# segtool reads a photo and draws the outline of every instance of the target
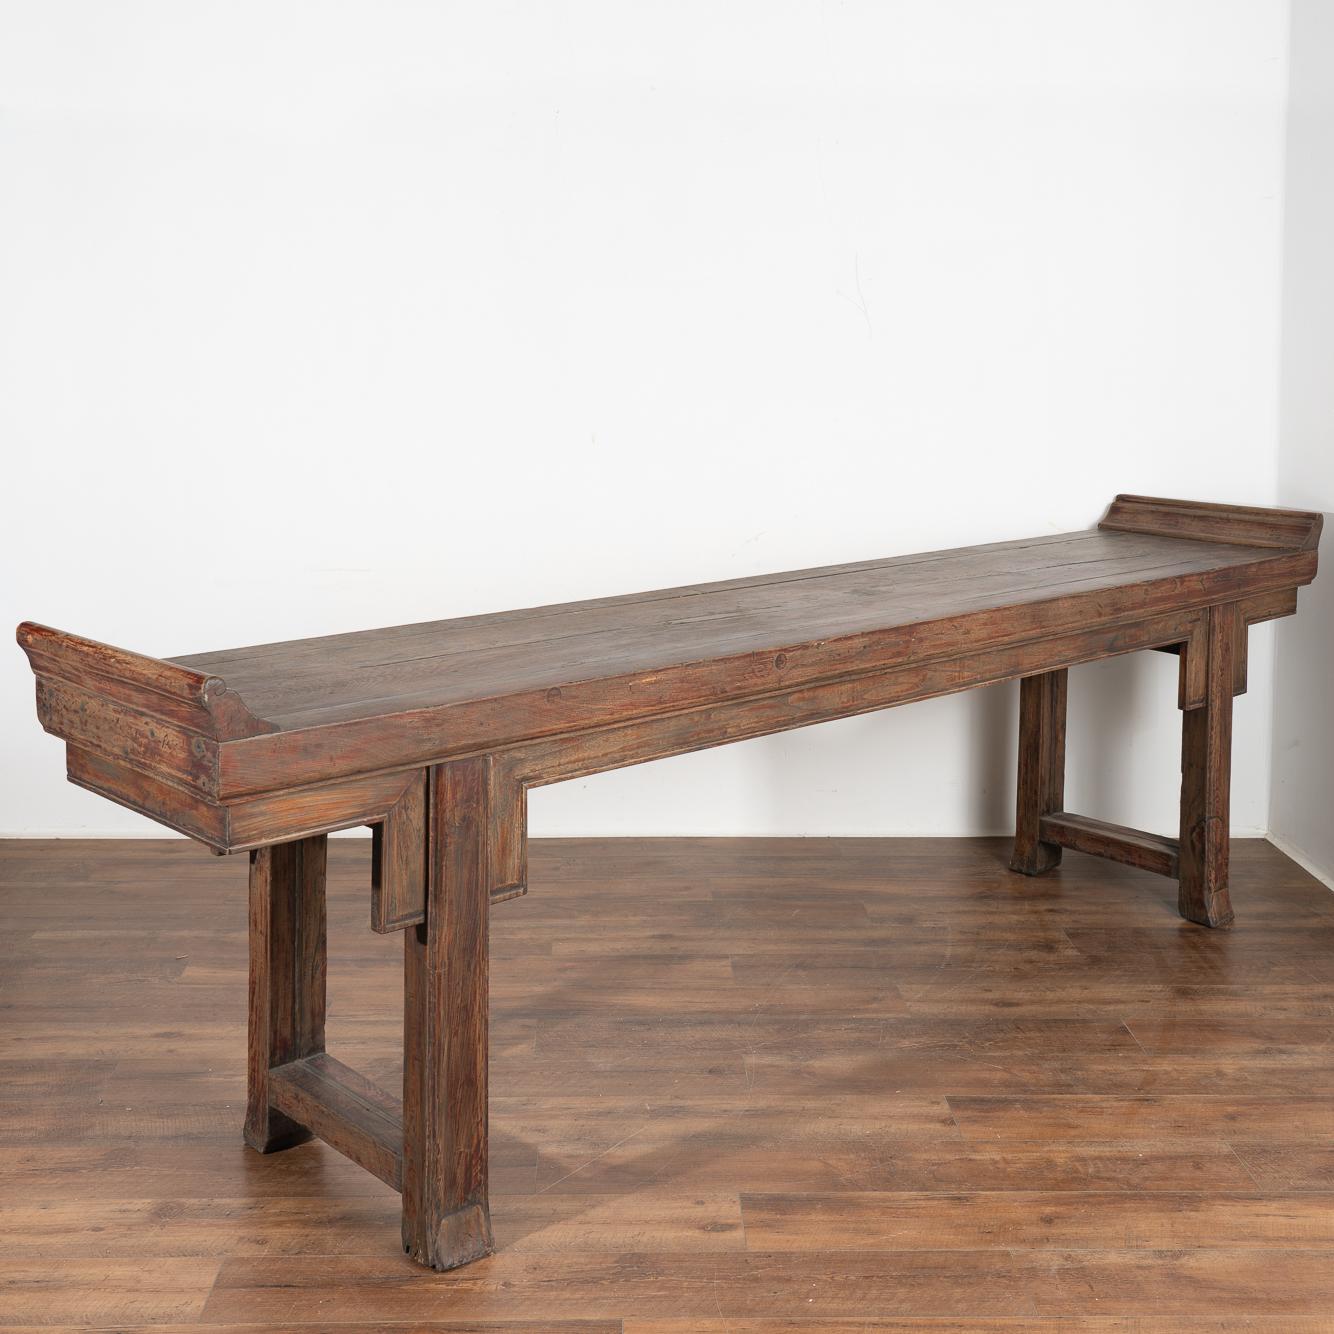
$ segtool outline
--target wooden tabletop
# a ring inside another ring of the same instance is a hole
[[[1081,595],[1178,585],[1183,578],[1238,569],[1274,554],[1254,548],[1122,532],[1080,532],[513,611],[182,656],[173,662],[222,679],[255,714],[283,732],[416,709],[464,705],[549,689],[649,675],[692,665],[781,652],[837,656],[836,640],[859,642],[899,630],[902,656],[929,650],[930,636],[915,631]]]
[[[71,778],[149,810],[186,789],[213,800],[398,769],[700,709],[735,706],[844,682],[856,703],[859,677],[921,669],[924,685],[897,693],[894,702],[1041,669],[1034,646],[1087,637],[1089,653],[1064,652],[1069,663],[1144,646],[1122,630],[1218,604],[1269,598],[1242,608],[1247,621],[1285,614],[1295,608],[1295,589],[1314,578],[1321,516],[1312,513],[1122,496],[1114,501],[1097,529],[500,613],[157,659],[25,621],[17,634],[38,678],[38,712],[46,729],[70,742]],[[982,676],[963,670],[965,658],[997,654],[1000,665]],[[133,798],[145,775],[170,784],[173,792]]]

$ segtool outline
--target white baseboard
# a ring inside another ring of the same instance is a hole
[[[1267,836],[1268,841],[1302,868],[1328,887],[1334,890],[1334,871],[1319,864],[1301,849],[1271,830]]]

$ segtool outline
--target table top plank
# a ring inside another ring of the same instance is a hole
[[[183,656],[170,662],[224,680],[253,713],[284,731],[372,717],[380,714],[468,703],[752,654],[783,651],[845,638],[974,617],[1086,593],[1124,589],[1253,565],[1276,557],[1273,550],[1141,533],[1085,531],[500,613]]]
[[[1132,650],[1185,642],[1208,607],[1243,603],[1248,621],[1292,613],[1298,588],[1315,578],[1321,514],[1121,495],[1114,500],[1098,528],[494,613],[158,659],[28,621],[17,632],[36,677],[38,715],[48,731],[66,740],[71,779],[226,850],[382,818],[410,770],[464,754],[578,753],[652,756],[659,736],[663,753],[839,716]],[[637,729],[648,749],[612,744]]]

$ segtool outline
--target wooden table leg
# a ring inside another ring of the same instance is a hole
[[[1230,604],[1208,609],[1208,629],[1202,649],[1207,657],[1203,705],[1183,712],[1183,729],[1179,888],[1179,910],[1182,917],[1204,925],[1218,927],[1230,925],[1234,918],[1228,889],[1230,776],[1233,698],[1238,635],[1238,609]]]
[[[311,1132],[270,1106],[268,1074],[273,1067],[325,1051],[327,837],[320,835],[251,852],[249,927],[250,960],[249,979],[248,1103],[244,1133],[247,1144],[262,1153],[283,1149],[311,1138]]]
[[[428,830],[429,853],[426,922],[405,931],[405,975],[402,1227],[404,1248],[413,1258],[436,1269],[450,1269],[490,1253],[494,1249],[488,1202],[488,947],[491,829],[490,760],[483,756],[438,765],[431,772]]]
[[[1033,876],[1054,868],[1061,861],[1062,849],[1058,845],[1039,840],[1041,817],[1062,810],[1064,797],[1067,671],[1061,669],[1023,678],[1020,683],[1020,711],[1016,832],[1010,865],[1013,870]]]

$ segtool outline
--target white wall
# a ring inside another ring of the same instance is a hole
[[[1271,825],[1275,840],[1334,885],[1334,513],[1334,435],[1334,253],[1334,7],[1325,0],[1293,0],[1285,198],[1281,418],[1279,477],[1285,504],[1327,511],[1323,574],[1300,597],[1299,615],[1281,624],[1278,636]]]
[[[6,494],[0,621],[29,617],[159,655],[1088,526],[1118,489],[1265,504],[1275,498],[1280,203],[1286,9],[1282,0],[780,3],[115,3],[0,4],[0,342]],[[536,794],[535,832],[963,832],[1005,829],[1010,819],[1014,692],[1012,686],[664,763]],[[1093,814],[1173,830],[1179,738],[1170,660],[1146,655],[1080,672],[1074,682],[1071,802]],[[5,833],[138,831],[147,825],[63,783],[61,748],[36,728],[27,666],[17,649],[0,655],[0,826]],[[1235,828],[1266,826],[1270,745],[1270,655],[1264,630],[1237,723]]]

